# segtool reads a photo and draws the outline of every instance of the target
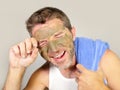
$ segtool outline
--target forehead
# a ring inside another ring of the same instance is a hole
[[[33,29],[32,33],[33,37],[37,38],[35,37],[39,38],[38,37],[42,39],[46,37],[50,36],[55,33],[56,33],[65,29],[65,28],[62,21],[58,19],[55,19],[51,20],[47,22],[44,24],[40,25],[40,24],[35,26]]]

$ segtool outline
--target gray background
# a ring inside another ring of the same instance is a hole
[[[77,30],[77,36],[82,36],[89,37],[93,39],[101,39],[104,41],[105,41],[109,42],[110,46],[110,48],[120,56],[120,41],[119,37],[120,33],[120,1],[118,0],[4,0],[0,0],[0,89],[1,89],[3,85],[7,74],[9,62],[9,54],[8,56],[9,49],[12,45],[16,44],[21,41],[22,41],[29,36],[26,30],[25,23],[25,22],[30,15],[35,11],[45,6],[50,6],[57,7],[61,9],[69,16],[73,26],[75,26]],[[34,70],[40,66],[45,62],[39,55],[35,63],[33,64],[28,68],[23,80],[22,86],[23,88]]]

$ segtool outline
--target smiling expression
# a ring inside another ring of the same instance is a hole
[[[42,57],[53,64],[60,68],[66,68],[70,67],[71,63],[72,65],[74,53],[74,48],[73,39],[74,35],[64,26],[62,21],[58,19],[54,19],[52,20],[51,20],[42,25],[37,25],[33,28],[33,32],[32,33],[33,37],[37,40],[39,44],[38,45],[39,51]]]

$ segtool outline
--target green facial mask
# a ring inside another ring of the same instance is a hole
[[[34,36],[38,42],[41,42],[42,40],[42,45],[44,46],[40,46],[39,44],[40,49],[39,50],[41,54],[42,57],[47,60],[51,60],[50,59],[48,55],[48,53],[55,52],[55,51],[64,50],[68,53],[70,58],[73,56],[74,52],[73,38],[72,34],[68,29],[63,26],[64,25],[60,23],[60,24],[58,23],[51,25],[51,23],[47,25],[43,28],[40,28],[40,29],[36,31]]]

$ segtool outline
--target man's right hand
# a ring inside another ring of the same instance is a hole
[[[37,41],[33,38],[29,38],[24,41],[10,48],[9,55],[10,63],[10,67],[17,68],[25,68],[32,64],[35,60],[38,54]]]

